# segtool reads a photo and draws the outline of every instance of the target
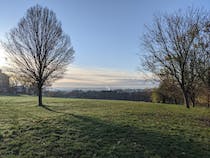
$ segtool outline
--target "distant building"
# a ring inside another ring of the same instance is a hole
[[[9,92],[9,76],[5,75],[7,74],[2,73],[2,70],[0,70],[0,93],[5,93]]]
[[[26,88],[22,85],[18,85],[20,86],[16,86],[14,87],[16,91],[16,93],[25,93],[26,92]]]

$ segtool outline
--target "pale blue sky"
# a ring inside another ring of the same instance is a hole
[[[144,25],[152,23],[153,15],[157,13],[168,12],[173,12],[178,9],[185,9],[190,6],[199,7],[203,7],[206,9],[210,9],[210,0],[0,0],[0,39],[4,38],[6,32],[7,32],[16,25],[20,18],[25,14],[27,9],[35,4],[39,4],[43,6],[46,6],[51,9],[56,13],[58,18],[62,23],[63,29],[71,38],[72,43],[75,50],[75,59],[73,66],[84,70],[107,69],[104,73],[108,73],[111,71],[124,71],[127,73],[133,73],[137,71],[137,68],[140,63],[137,54],[141,54],[145,53],[140,44],[140,39],[142,34],[145,30]]]

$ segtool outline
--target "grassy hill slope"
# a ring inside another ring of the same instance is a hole
[[[22,158],[27,157],[71,157],[75,158],[84,157],[153,157],[157,158],[162,157],[210,157],[210,109],[202,108],[195,108],[187,109],[183,106],[154,104],[150,103],[122,101],[88,100],[82,99],[71,99],[49,98],[44,98],[45,108],[36,106],[36,97],[20,96],[22,97],[0,97],[0,157],[18,157]]]

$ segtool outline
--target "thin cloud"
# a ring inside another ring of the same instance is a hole
[[[68,70],[63,79],[59,80],[53,84],[52,88],[61,89],[63,88],[68,89],[73,89],[78,88],[76,89],[88,88],[92,89],[99,88],[104,88],[106,89],[108,87],[112,89],[121,88],[133,88],[137,89],[142,88],[150,88],[158,85],[152,81],[152,75],[150,74],[146,74],[139,72],[132,72],[115,70],[111,69],[97,68],[98,69],[92,68],[85,68],[73,66]]]

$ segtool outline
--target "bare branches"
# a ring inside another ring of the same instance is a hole
[[[145,64],[147,68],[158,76],[163,75],[164,72],[171,75],[176,81],[180,86],[182,90],[186,100],[189,94],[189,88],[192,92],[192,88],[197,80],[198,76],[196,72],[197,50],[195,46],[198,41],[200,37],[201,31],[204,27],[205,23],[210,21],[208,12],[202,11],[198,9],[188,8],[189,9],[185,12],[180,11],[173,14],[165,14],[162,16],[156,16],[152,27],[147,27],[147,31],[143,37],[143,45],[148,53],[145,58],[146,60]],[[189,105],[186,106],[189,107]]]
[[[63,31],[61,27],[61,23],[57,19],[55,13],[47,8],[43,8],[37,4],[36,6],[32,7],[27,10],[27,14],[20,20],[17,27],[13,28],[8,34],[7,38],[7,42],[3,44],[13,63],[12,67],[19,72],[21,76],[25,76],[26,78],[30,78],[30,82],[36,83],[39,90],[42,86],[57,79],[61,78],[66,69],[68,64],[69,64],[73,61],[73,57],[74,51],[71,45],[70,38]]]

